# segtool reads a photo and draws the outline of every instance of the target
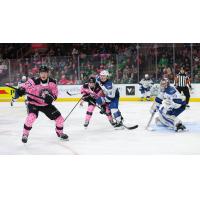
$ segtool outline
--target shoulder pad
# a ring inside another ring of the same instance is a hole
[[[53,83],[57,84],[57,81],[55,79],[51,78],[49,78],[49,82],[53,82]]]
[[[88,88],[88,83],[84,83],[83,86],[83,88]]]
[[[33,78],[35,77],[31,78],[35,84],[35,85],[39,85],[40,83],[40,79],[38,78]]]
[[[113,81],[109,80],[103,85],[108,89],[112,89],[112,82]]]

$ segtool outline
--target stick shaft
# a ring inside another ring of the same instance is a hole
[[[145,129],[147,130],[151,123],[155,114],[155,113],[156,112],[152,113],[151,117]]]
[[[25,94],[27,94],[40,99],[45,100],[44,98],[30,93],[29,92],[25,92]],[[6,85],[6,86],[15,90],[16,90],[18,89],[12,86]]]
[[[79,100],[72,109],[69,113],[65,118],[64,121],[68,120],[67,119],[73,111],[77,106],[82,99],[81,97]]]

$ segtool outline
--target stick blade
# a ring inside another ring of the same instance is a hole
[[[138,128],[138,125],[137,125],[130,127],[124,126],[126,129],[131,130]]]

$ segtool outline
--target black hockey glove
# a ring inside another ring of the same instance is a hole
[[[46,93],[45,99],[45,103],[49,104],[53,104],[52,103],[54,99],[51,95],[47,94]]]
[[[25,88],[21,87],[17,89],[16,88],[16,92],[20,97],[24,95],[25,95],[26,91]]]
[[[84,95],[82,98],[83,100],[89,103],[96,104],[95,99],[93,98],[89,95]]]

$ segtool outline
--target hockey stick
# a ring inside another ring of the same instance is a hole
[[[68,91],[65,92],[70,96],[73,96],[81,94],[79,93],[75,93],[73,94]]]
[[[149,130],[148,129],[152,121],[155,114],[155,112],[153,113],[152,114],[145,129],[145,130]]]
[[[77,106],[82,99],[82,97],[81,97],[72,109],[69,113],[65,118],[64,121],[68,120],[67,119],[73,111]]]
[[[122,126],[127,129],[130,130],[138,128],[138,125],[130,126],[131,127],[124,125],[123,121],[122,123]],[[96,106],[101,110],[101,107],[97,105]],[[107,114],[105,112],[102,114]]]
[[[124,125],[122,122],[122,126],[127,129],[130,130],[138,128],[138,125],[130,126],[131,127]],[[89,102],[101,110],[101,107],[96,104],[92,103],[94,102],[89,101]],[[106,112],[101,113],[104,114],[106,115]]]
[[[25,94],[30,95],[37,98],[44,100],[46,100],[44,98],[30,93],[29,92],[25,92]],[[15,90],[17,90],[17,88],[7,85],[4,86],[11,88]]]

